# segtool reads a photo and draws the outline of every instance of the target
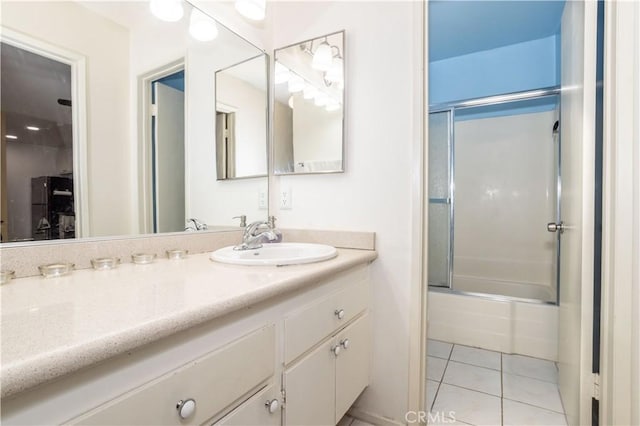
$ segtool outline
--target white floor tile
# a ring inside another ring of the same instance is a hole
[[[522,376],[503,373],[503,394],[504,398],[514,400],[561,413],[563,413],[563,409],[557,385],[549,382],[534,379]]]
[[[557,369],[554,363],[551,361],[540,359],[519,355],[512,355],[504,354],[502,359],[503,367],[503,371],[506,373],[519,375],[529,377],[554,383],[557,383],[558,375]]]
[[[346,415],[338,422],[337,426],[350,426],[352,423],[354,419],[347,415]]]
[[[484,393],[469,390],[442,383],[432,410],[432,414],[442,413],[445,416],[462,422],[480,426],[481,425],[500,425],[501,421],[501,401],[499,397],[488,395]]]
[[[445,370],[447,364],[447,360],[439,358],[428,356],[427,359],[427,379],[433,380],[438,382],[442,380],[442,377]]]
[[[449,358],[453,344],[429,339],[427,343],[427,355],[429,356],[447,359]]]
[[[501,369],[501,353],[467,346],[455,345],[451,356],[451,360],[468,364],[499,370]]]
[[[564,415],[559,413],[505,399],[503,402],[503,426],[566,426],[566,420]]]
[[[438,382],[430,380],[427,380],[427,386],[426,390],[427,396],[427,410],[430,410],[433,404],[439,384]]]
[[[500,371],[490,369],[467,364],[450,361],[448,365],[443,379],[443,383],[451,384],[470,389],[494,395],[500,397],[501,395],[501,375]]]
[[[466,426],[470,423],[464,423],[450,418],[446,418],[441,416],[436,413],[429,413],[427,419],[427,424],[435,426]]]

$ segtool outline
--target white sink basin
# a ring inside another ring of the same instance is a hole
[[[244,265],[288,265],[318,262],[333,258],[338,255],[336,248],[327,245],[303,243],[273,243],[269,244],[264,244],[262,248],[249,250],[234,250],[234,246],[229,246],[215,251],[210,254],[210,259],[218,262],[231,264]]]

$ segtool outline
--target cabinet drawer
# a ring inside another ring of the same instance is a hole
[[[284,350],[284,363],[288,364],[316,344],[366,309],[368,305],[368,270],[364,266],[338,279],[345,281],[344,288],[310,305],[304,307],[285,317],[284,322],[285,337]],[[343,314],[341,319],[338,314],[341,310]]]
[[[269,325],[228,344],[221,348],[128,393],[70,422],[71,424],[92,425],[190,425],[201,424],[215,415],[239,398],[273,375],[275,362],[275,325]],[[180,419],[176,406],[179,400],[195,399],[196,406],[195,411],[186,419]]]
[[[254,395],[222,419],[213,425],[226,426],[279,426],[281,423],[281,402],[280,387],[273,384],[271,384]],[[267,404],[273,400],[277,400],[277,407],[273,413],[269,409]]]

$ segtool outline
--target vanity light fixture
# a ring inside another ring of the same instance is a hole
[[[190,17],[189,32],[194,39],[204,42],[214,40],[218,35],[218,29],[216,23],[213,19],[197,9],[193,7]]]
[[[315,98],[316,94],[318,93],[318,89],[314,86],[311,84],[306,84],[304,89],[303,92],[303,98],[308,100],[311,99]]]
[[[333,99],[330,99],[327,103],[325,109],[329,112],[336,111],[340,109],[340,103],[337,101]]]
[[[266,10],[266,0],[235,0],[235,9],[243,16],[251,20],[256,21],[260,21],[265,18]]]
[[[163,21],[170,22],[174,22],[178,21],[183,17],[184,13],[183,5],[182,4],[182,0],[150,0],[150,9],[153,15],[157,18]]]
[[[17,136],[9,134],[8,134],[4,136],[6,137],[4,138],[12,140],[17,140],[18,138]]]
[[[290,70],[288,68],[276,61],[275,64],[275,74],[274,78],[275,84],[280,84],[288,82],[291,76]]]
[[[315,98],[314,103],[317,106],[326,106],[329,100],[329,96],[326,93],[322,92],[319,91]]]
[[[332,48],[328,43],[326,37],[325,40],[318,46],[313,54],[312,65],[313,68],[322,71],[328,71],[331,67],[333,60]]]
[[[27,130],[34,131],[39,131],[40,129],[39,127],[30,125],[25,127]]]
[[[343,65],[344,63],[342,57],[339,55],[333,58],[333,62],[331,66],[325,75],[326,80],[333,83],[338,83],[343,81]]]
[[[305,84],[306,84],[303,78],[295,74],[291,74],[291,75],[288,82],[288,91],[291,93],[295,93],[301,91],[305,88]]]

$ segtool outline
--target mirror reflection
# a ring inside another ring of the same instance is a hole
[[[212,230],[240,224],[232,217],[246,214],[251,221],[268,215],[260,201],[267,192],[267,177],[230,181],[218,181],[216,167],[216,73],[252,59],[262,71],[262,93],[266,93],[266,66],[263,52],[187,2],[137,1],[115,2],[103,1],[2,2],[1,118],[0,183],[2,242],[122,235],[183,230],[197,221]],[[236,133],[263,134],[252,139],[254,149],[265,154],[244,157],[242,141],[237,144],[236,169],[264,176],[266,169],[266,99],[261,113],[236,125]],[[237,73],[238,84],[260,85],[259,76]],[[172,11],[162,7],[171,2]],[[237,103],[231,98],[225,105]]]
[[[274,130],[274,171],[276,175],[291,174],[344,172],[344,30],[275,50]]]
[[[232,66],[216,73],[216,167],[218,180],[243,178],[267,175],[266,113],[267,109],[266,76],[267,65],[265,55],[260,56]]]

